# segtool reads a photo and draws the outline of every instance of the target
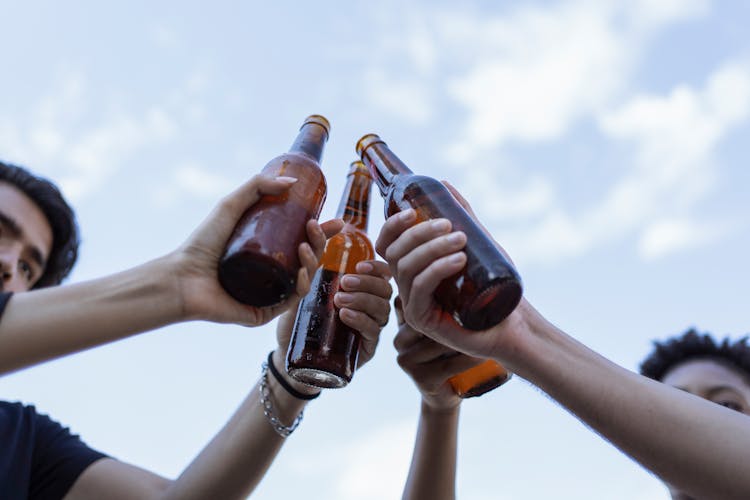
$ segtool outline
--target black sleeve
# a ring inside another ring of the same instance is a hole
[[[3,314],[8,302],[12,296],[12,292],[0,292],[0,318],[1,318]]]
[[[54,421],[45,415],[36,414],[36,436],[33,453],[31,479],[29,500],[58,500],[64,497],[84,470],[97,460],[107,456],[90,448],[76,435],[72,434],[69,429]]]

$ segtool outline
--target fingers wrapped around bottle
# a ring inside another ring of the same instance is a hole
[[[482,359],[468,356],[428,338],[405,323],[403,319],[402,304],[399,297],[395,297],[394,304],[397,318],[399,322],[399,331],[394,340],[394,346],[398,353],[397,361],[400,366],[414,381],[423,397],[423,402],[432,408],[444,410],[457,407],[461,401],[448,382],[449,378],[482,363]]]
[[[435,301],[433,295],[440,282],[461,270],[466,262],[466,256],[462,250],[466,244],[466,236],[461,231],[451,232],[451,223],[444,219],[429,220],[415,224],[399,214],[388,219],[382,228],[378,241],[378,250],[385,258],[395,278],[404,307],[406,321],[416,329],[426,333],[432,331],[447,320],[447,314]]]
[[[338,233],[343,226],[343,222],[339,219],[333,219],[320,224],[315,220],[308,221],[306,228],[308,241],[301,244],[298,250],[298,254],[301,266],[298,272],[296,287],[296,293],[298,297],[302,297],[307,294],[310,288],[311,280],[319,264],[319,261],[324,251],[327,239]]]
[[[385,262],[371,260],[358,263],[356,267],[357,274],[347,274],[342,277],[339,290],[334,297],[334,303],[339,309],[339,315],[342,322],[360,333],[361,339],[359,359],[360,365],[370,359],[373,355],[379,339],[380,332],[387,323],[390,312],[390,300],[393,290],[389,283],[390,275],[389,268]]]

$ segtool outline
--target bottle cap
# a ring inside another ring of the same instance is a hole
[[[327,138],[330,134],[330,124],[328,120],[324,116],[315,114],[307,117],[304,121],[300,129],[306,125],[310,123],[314,123],[320,125],[325,129]]]
[[[366,165],[360,160],[355,160],[350,163],[350,169],[348,175],[360,174],[371,178],[371,175]]]
[[[374,144],[379,143],[385,143],[378,135],[370,133],[363,136],[356,144],[356,151],[358,155],[362,156],[367,148]]]

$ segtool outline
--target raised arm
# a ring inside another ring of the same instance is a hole
[[[274,350],[270,360],[274,369],[270,366],[228,422],[176,480],[170,481],[139,468],[109,459],[96,462],[83,473],[71,490],[66,500],[91,500],[105,498],[112,500],[156,499],[202,500],[212,498],[231,500],[244,498],[254,490],[279,452],[291,430],[295,427],[294,421],[320,390],[297,382],[286,374],[284,363],[297,308],[293,308],[280,318],[277,328],[278,347]],[[357,285],[343,279],[342,286],[351,296],[347,306],[340,310],[342,321],[361,333],[362,339],[359,363],[364,364],[372,358],[382,327],[388,320],[391,289],[388,283],[388,267],[382,262],[369,261],[358,265]],[[267,400],[266,406],[261,401],[261,383],[266,385],[263,398]],[[279,420],[274,424],[270,422],[269,415]]]
[[[420,412],[416,439],[409,472],[403,495],[403,500],[452,500],[456,498],[456,464],[459,412],[461,401],[448,382],[449,378],[483,362],[483,360],[465,355],[438,343],[413,329],[403,321],[403,314],[400,300],[397,296],[395,303],[396,312],[399,323],[399,331],[394,340],[400,366],[414,381],[421,395]]]
[[[407,322],[420,332],[444,344],[471,355],[496,359],[510,370],[541,388],[590,427],[665,481],[698,498],[747,498],[750,487],[750,418],[626,370],[591,350],[557,328],[540,315],[525,299],[501,325],[483,332],[462,330],[435,302],[432,296],[439,282],[458,271],[466,261],[461,249],[466,240],[460,233],[456,239],[449,238],[451,224],[426,222],[415,225],[414,213],[403,212],[385,222],[378,241],[378,252],[386,257],[395,274]]]
[[[295,179],[256,176],[222,201],[182,246],[170,254],[124,272],[78,284],[61,286],[14,294],[10,300],[0,323],[0,373],[6,373],[57,357],[172,323],[193,319],[256,325],[267,322],[285,310],[296,297],[278,306],[260,309],[242,305],[231,298],[217,283],[217,267],[225,244],[235,224],[245,210],[259,200],[263,194],[279,194],[289,188]],[[303,243],[298,251],[303,265],[298,278],[298,292],[306,292],[311,274],[315,269],[327,236],[336,233],[341,227],[340,221],[332,221],[321,226],[311,220],[307,227],[310,244]]]

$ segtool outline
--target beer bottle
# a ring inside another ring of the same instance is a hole
[[[339,281],[344,274],[356,272],[355,267],[358,262],[375,258],[373,247],[366,234],[368,221],[369,197],[372,181],[366,166],[360,161],[354,161],[351,165],[347,178],[347,183],[337,213],[337,218],[341,218],[345,224],[340,232],[328,240],[318,269],[311,283],[311,290],[302,300],[299,306],[287,355],[287,371],[295,379],[310,385],[327,388],[343,387],[350,382],[357,365],[360,334],[340,320],[338,308],[334,306],[334,296],[339,289]]]
[[[414,174],[388,147],[376,134],[369,134],[362,137],[356,144],[357,152],[368,166],[384,200],[386,218],[406,209],[414,208],[419,221],[441,218],[445,218],[451,221],[453,229],[463,231],[468,239],[464,249],[467,259],[465,267],[453,276],[442,281],[435,292],[435,300],[462,326],[471,330],[485,330],[499,323],[509,315],[520,301],[522,294],[521,279],[515,269],[468,213],[461,206],[443,184],[433,178]],[[456,392],[463,397],[478,396],[504,383],[511,376],[502,366],[494,361],[488,360],[483,364],[452,377],[450,381]]]
[[[299,245],[307,240],[306,225],[309,220],[318,218],[326,196],[326,182],[320,167],[320,163],[325,143],[329,137],[330,123],[321,115],[312,115],[306,118],[289,152],[272,159],[262,170],[262,174],[273,177],[286,176],[298,179],[288,191],[278,196],[267,195],[246,211],[236,226],[219,265],[219,280],[225,290],[237,300],[245,304],[258,307],[270,306],[281,302],[295,291],[297,274],[301,265],[298,255]]]
[[[456,394],[462,398],[466,398],[478,396],[498,387],[508,381],[512,375],[500,364],[493,360],[487,360],[481,364],[464,371],[452,377],[448,380]]]
[[[473,330],[485,330],[499,323],[509,315],[520,301],[522,293],[521,281],[517,272],[491,240],[456,200],[444,185],[431,177],[416,175],[399,159],[376,134],[368,134],[357,142],[357,151],[368,166],[384,200],[386,218],[411,207],[416,211],[418,220],[445,218],[450,220],[454,230],[464,231],[468,240],[464,249],[467,259],[466,266],[455,275],[442,281],[436,291],[435,299],[463,327]]]

